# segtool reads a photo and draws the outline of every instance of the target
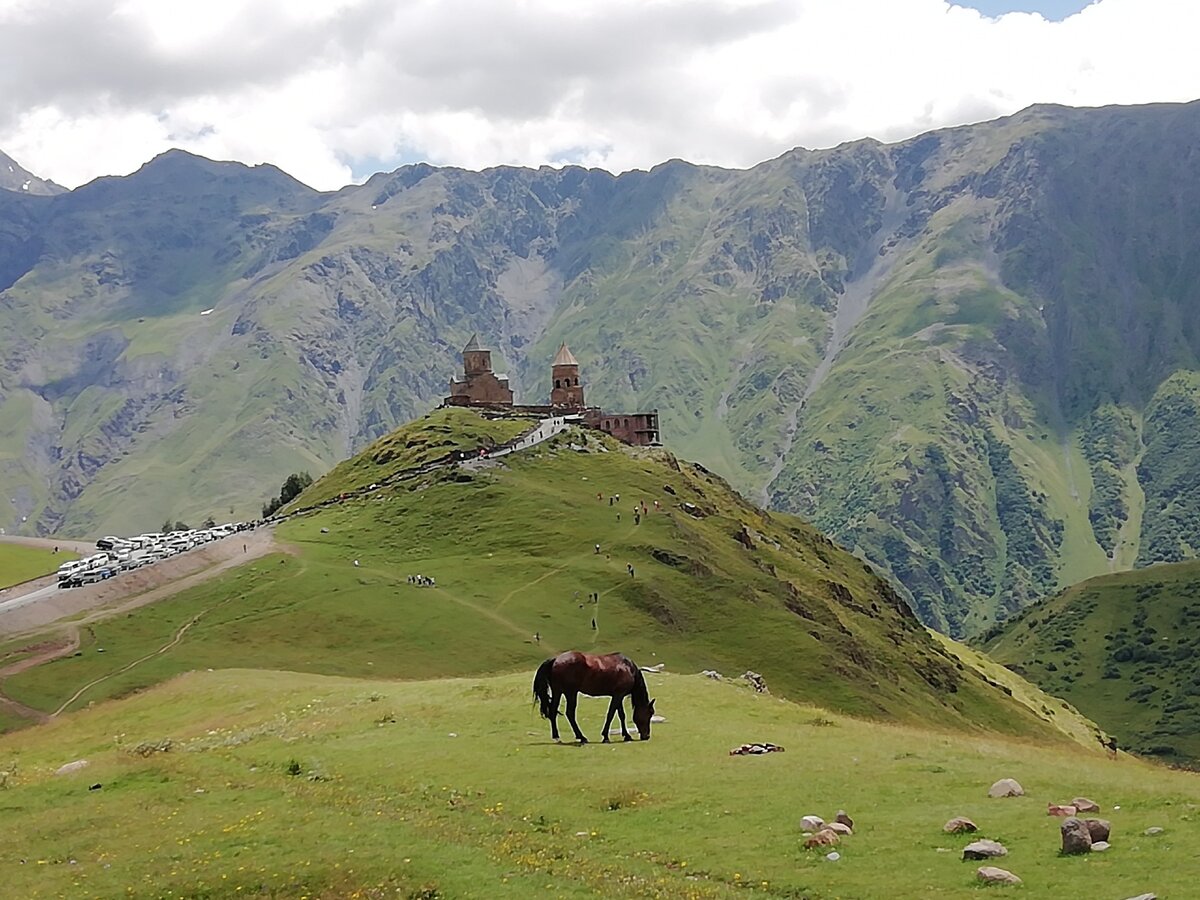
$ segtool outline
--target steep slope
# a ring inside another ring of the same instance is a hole
[[[1173,443],[1197,403],[1196,233],[1200,233],[1200,184],[1194,176],[1200,104],[1085,110],[1043,106],[994,122],[940,131],[890,146],[866,140],[823,151],[797,150],[743,172],[673,162],[620,176],[575,168],[460,170],[413,165],[329,195],[315,195],[269,167],[248,168],[171,153],[128,179],[110,179],[53,199],[0,194],[0,424],[0,522],[5,528],[134,530],[227,509],[249,515],[289,470],[322,471],[441,397],[462,342],[479,331],[526,399],[545,397],[548,361],[565,338],[581,360],[591,402],[657,407],[669,445],[726,476],[741,492],[803,516],[896,577],[924,621],[955,635],[980,630],[1054,588],[1115,569],[1193,555],[1200,512],[1191,469]]]
[[[987,653],[1050,692],[1069,699],[1104,728],[1112,731],[1126,748],[1194,765],[1200,758],[1200,640],[1195,627],[1200,620],[1200,563],[1189,562],[1100,577],[1078,584],[1027,609],[987,636]]]
[[[0,150],[0,190],[39,195],[53,195],[62,193],[67,190],[51,181],[39,178],[23,168],[11,157]]]
[[[861,563],[794,518],[764,513],[741,500],[720,479],[663,451],[627,449],[598,432],[571,430],[526,452],[431,469],[397,457],[376,470],[379,487],[341,499],[343,480],[331,490],[319,480],[298,498],[277,537],[295,547],[295,556],[255,564],[166,601],[91,626],[81,639],[83,654],[7,678],[3,692],[19,702],[48,711],[116,696],[189,669],[248,665],[322,673],[405,677],[456,676],[527,668],[560,649],[622,650],[646,665],[661,661],[674,673],[713,669],[735,677],[750,668],[764,676],[773,693],[876,719],[1066,740],[1052,714],[1023,703],[933,640],[891,588]],[[426,458],[452,440],[457,445],[486,445],[494,439],[496,424],[467,411],[446,409],[392,434],[390,444]],[[413,585],[411,575],[434,577],[437,586]],[[335,469],[332,476],[360,470],[352,465]],[[183,642],[171,638],[190,622]]]

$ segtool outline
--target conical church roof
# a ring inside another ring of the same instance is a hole
[[[482,349],[479,344],[477,339],[477,335],[473,333],[467,345],[464,347],[462,352],[477,351]]]
[[[577,366],[580,365],[567,346],[563,341],[552,363],[553,366]]]

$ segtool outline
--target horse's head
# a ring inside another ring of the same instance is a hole
[[[651,722],[652,717],[654,714],[654,700],[651,699],[648,703],[642,706],[634,706],[633,711],[633,721],[639,733],[640,740],[650,740]]]

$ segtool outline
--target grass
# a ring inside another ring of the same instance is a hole
[[[1068,699],[1085,714],[1116,735],[1123,746],[1195,765],[1200,759],[1200,703],[1195,699],[1200,685],[1200,640],[1195,627],[1200,620],[1200,562],[1153,566],[1149,568],[1095,578],[1072,587],[1028,609],[986,642],[987,653],[1048,691]]]
[[[0,543],[0,590],[54,572],[63,562],[78,558],[77,554],[65,551],[56,552],[42,548],[12,543]]]
[[[493,678],[397,683],[248,670],[188,674],[152,691],[0,740],[0,757],[18,772],[0,798],[9,837],[0,848],[8,893],[24,897],[490,897],[571,896],[851,898],[961,898],[976,889],[975,864],[959,859],[970,837],[943,835],[941,826],[950,816],[968,815],[1010,851],[1002,864],[1025,879],[1020,896],[1051,897],[1077,891],[1082,880],[1103,884],[1106,895],[1188,896],[1194,876],[1177,861],[1200,852],[1194,820],[1200,799],[1196,778],[1126,759],[1120,761],[1022,742],[863,722],[695,676],[650,676],[651,689],[665,718],[648,743],[555,745],[528,703],[529,673]],[[1045,816],[1045,803],[1091,795],[1114,825],[1111,851],[1084,859],[1058,856],[1058,820]],[[801,847],[799,816],[810,812],[829,818],[842,807],[856,820],[856,834],[842,841],[836,863]],[[999,777],[1016,777],[1028,793],[1023,799],[988,800],[986,787]],[[762,757],[730,757],[727,750],[746,740],[770,740],[787,751]],[[584,700],[579,714],[584,731],[596,738],[604,701]],[[56,767],[82,757],[91,765],[76,774],[54,777]],[[1151,825],[1167,829],[1159,838],[1142,836]]]
[[[81,638],[80,654],[8,678],[3,688],[10,696],[47,713],[121,696],[189,670],[253,665],[325,674],[412,678],[487,674],[526,669],[551,652],[571,647],[622,651],[645,663],[664,661],[684,671],[760,672],[777,693],[854,715],[1063,740],[1053,719],[1014,701],[976,666],[937,644],[868,568],[795,518],[765,514],[745,503],[716,477],[660,451],[627,449],[596,433],[570,432],[529,452],[508,457],[483,470],[440,470],[290,519],[277,533],[296,553],[266,558],[130,614],[97,622]],[[458,409],[415,424],[395,440],[441,443],[446,433],[433,425],[461,417]],[[414,586],[408,575],[436,577],[437,588]],[[632,505],[644,500],[650,512],[636,525]],[[22,638],[28,644],[52,635]]]

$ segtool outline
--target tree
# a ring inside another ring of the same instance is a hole
[[[210,514],[202,523],[201,528],[205,529],[209,529],[214,528],[216,524],[215,519]]]
[[[161,527],[160,532],[163,534],[169,534],[172,530],[172,521],[168,518]]]
[[[181,521],[177,520],[174,524],[172,530],[180,532],[190,530],[190,526],[185,523]]]

